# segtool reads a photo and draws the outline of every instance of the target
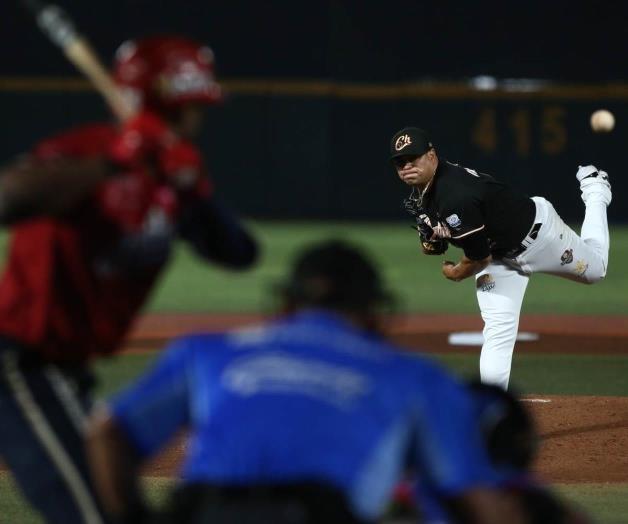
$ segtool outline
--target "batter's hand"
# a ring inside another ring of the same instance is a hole
[[[211,185],[206,175],[202,156],[199,150],[192,144],[184,140],[180,140],[161,150],[159,156],[158,168],[160,173],[163,174],[168,184],[180,193],[193,193],[199,196],[208,197],[211,193]]]

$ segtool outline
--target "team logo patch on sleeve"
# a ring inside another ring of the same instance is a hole
[[[493,278],[490,274],[484,274],[479,277],[476,281],[476,288],[484,292],[488,292],[495,288],[496,284],[495,280]]]
[[[564,251],[564,252],[561,256],[561,266],[572,263],[573,261],[573,250],[569,249]]]
[[[450,227],[455,229],[460,227],[461,225],[461,221],[457,214],[453,214],[451,215],[445,219],[447,223]]]

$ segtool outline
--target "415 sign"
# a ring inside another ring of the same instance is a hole
[[[526,157],[538,151],[546,155],[557,155],[563,152],[567,143],[567,131],[565,122],[566,112],[563,107],[555,106],[549,106],[542,109],[540,114],[535,110],[523,108],[515,109],[509,112],[499,112],[494,108],[482,108],[473,124],[471,132],[471,142],[485,153],[490,154],[494,152],[499,148],[512,147],[517,155],[521,157]]]

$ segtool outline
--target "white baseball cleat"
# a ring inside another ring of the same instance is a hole
[[[576,177],[580,183],[580,187],[582,194],[582,199],[585,204],[595,201],[599,201],[604,202],[608,206],[612,199],[612,193],[608,175],[605,171],[599,170],[593,165],[586,166],[579,166]]]

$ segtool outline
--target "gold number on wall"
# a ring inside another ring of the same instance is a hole
[[[513,140],[515,153],[521,157],[528,157],[532,149],[534,137],[538,136],[539,144],[541,152],[547,155],[557,155],[563,152],[567,145],[568,136],[565,122],[566,118],[566,110],[559,106],[548,106],[543,108],[540,118],[540,128],[537,136],[535,126],[533,135],[533,125],[532,110],[523,108],[518,109],[508,115],[508,125],[512,132],[511,136],[502,133],[506,140],[506,147],[510,142],[509,137]],[[473,125],[471,132],[471,142],[486,154],[494,153],[498,147],[504,147],[499,141],[498,117],[497,112],[494,108],[483,108]],[[536,117],[533,123],[536,124]]]
[[[545,107],[542,114],[541,129],[541,148],[543,152],[552,155],[560,154],[565,148],[567,141],[567,134],[564,120],[566,112],[563,107],[553,106]]]
[[[531,136],[530,115],[528,110],[520,109],[513,113],[509,120],[509,122],[514,134],[515,150],[518,155],[524,157],[528,156],[530,152]]]
[[[488,108],[482,110],[472,130],[471,141],[481,150],[485,153],[494,153],[497,147],[497,136],[496,113],[495,109]]]

